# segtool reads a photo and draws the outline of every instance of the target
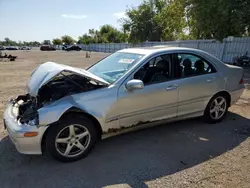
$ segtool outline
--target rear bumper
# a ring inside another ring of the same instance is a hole
[[[242,88],[232,92],[230,92],[231,98],[231,105],[235,104],[241,96],[245,88],[244,87]]]
[[[18,151],[23,154],[42,154],[41,144],[42,138],[43,135],[47,128],[47,126],[38,127],[36,126],[31,126],[24,124],[22,124],[16,120],[17,114],[17,108],[11,104],[9,104],[6,109],[4,113],[4,123],[5,127],[7,130],[10,138],[13,143]],[[27,132],[38,132],[38,135],[34,137],[24,137],[24,133],[26,133]]]

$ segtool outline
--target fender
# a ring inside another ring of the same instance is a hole
[[[48,125],[57,122],[59,120],[63,113],[72,107],[73,107],[73,105],[67,102],[56,105],[49,105],[42,108],[38,110],[39,116],[39,125],[42,126]]]
[[[74,100],[73,97],[69,96],[68,96],[45,106],[38,110],[39,118],[39,126],[44,126],[57,122],[66,111],[73,107],[77,108],[85,112],[87,112],[86,111],[83,106],[79,106]]]

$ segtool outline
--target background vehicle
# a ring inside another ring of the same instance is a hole
[[[19,48],[15,46],[9,46],[4,49],[8,50],[19,50]]]
[[[5,47],[4,46],[0,46],[0,50],[5,50]]]
[[[67,51],[79,51],[83,49],[81,47],[76,45],[71,45],[73,46],[67,47],[64,49]]]
[[[56,49],[56,48],[50,45],[42,45],[40,48],[41,51],[55,51]]]
[[[70,46],[67,45],[62,45],[62,50],[64,50]]]
[[[20,46],[20,50],[31,50],[31,47],[26,46],[22,46],[21,48]]]
[[[26,154],[42,154],[42,150],[46,149],[51,156],[58,160],[68,162],[80,159],[88,154],[103,134],[115,133],[123,130],[141,128],[148,124],[155,125],[164,121],[185,119],[193,117],[203,116],[205,121],[209,123],[216,123],[222,121],[226,115],[229,107],[237,101],[244,90],[243,75],[243,69],[239,67],[225,64],[213,56],[200,50],[183,48],[166,48],[137,48],[121,50],[103,59],[86,70],[50,62],[42,64],[33,71],[27,87],[28,93],[10,101],[4,113],[4,123],[19,152]]]
[[[239,57],[235,57],[234,60],[234,65],[243,66],[250,66],[250,56],[248,56],[248,51],[246,51],[246,53]]]

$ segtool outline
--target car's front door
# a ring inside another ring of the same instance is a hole
[[[218,90],[218,85],[217,81],[219,76],[214,66],[203,58],[193,54],[183,53],[178,53],[174,58],[176,62],[175,65],[177,65],[177,70],[179,70],[178,79],[179,79],[178,110],[178,116],[186,115],[190,114],[203,112],[206,107],[206,103]]]
[[[120,127],[127,127],[138,124],[146,122],[150,122],[164,119],[174,117],[177,115],[178,89],[178,80],[172,80],[173,77],[171,69],[172,59],[172,55],[163,55],[152,59],[144,64],[141,68],[136,70],[120,87],[118,93],[118,110]],[[128,90],[126,87],[126,83],[133,79],[141,79],[144,83],[144,88],[140,89]]]

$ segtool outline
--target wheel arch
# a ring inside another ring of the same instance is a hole
[[[103,131],[100,123],[95,117],[88,113],[76,107],[71,107],[62,114],[58,121],[51,124],[49,126],[44,133],[42,137],[41,144],[42,153],[44,153],[46,151],[45,144],[47,135],[49,131],[50,127],[55,126],[58,122],[59,121],[67,116],[77,115],[84,116],[90,119],[93,123],[97,131],[99,141],[101,139],[102,133]]]
[[[225,90],[221,90],[223,91],[220,91],[213,95],[209,100],[206,105],[207,106],[212,99],[216,96],[221,95],[221,96],[225,96],[229,105],[230,108],[231,104],[231,96],[229,92]]]

